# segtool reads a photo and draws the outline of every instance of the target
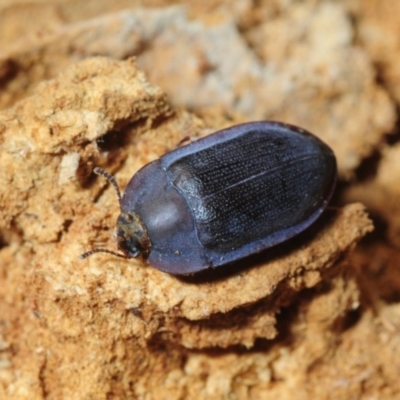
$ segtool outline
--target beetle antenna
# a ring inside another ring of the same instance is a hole
[[[101,253],[106,253],[123,258],[127,258],[124,254],[118,253],[111,250],[101,248],[98,248],[91,250],[84,253],[79,256],[80,259],[84,259],[96,253],[103,252]]]
[[[115,176],[113,176],[103,169],[99,167],[95,167],[93,171],[95,174],[100,175],[106,178],[113,186],[117,194],[118,200],[121,208],[121,203],[122,199],[120,190],[118,185],[114,177]]]
[[[95,174],[100,175],[106,178],[113,186],[116,192],[118,199],[120,207],[121,207],[121,203],[122,199],[120,190],[118,185],[114,177],[115,176],[113,176],[103,169],[99,167],[95,167],[93,171]],[[97,248],[91,250],[84,253],[79,256],[80,259],[85,259],[93,254],[103,252],[101,253],[106,253],[123,258],[127,258],[124,254],[118,253],[111,250],[101,248]]]

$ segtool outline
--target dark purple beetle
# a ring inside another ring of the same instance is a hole
[[[157,269],[171,274],[182,275],[192,274],[213,267],[218,267],[258,252],[285,241],[306,229],[321,215],[330,200],[336,181],[336,159],[331,149],[314,135],[298,127],[276,122],[265,121],[240,124],[221,131],[165,154],[161,158],[146,165],[133,176],[121,198],[115,179],[101,169],[96,169],[96,173],[106,176],[116,187],[120,202],[121,213],[117,221],[117,234],[118,246],[127,258],[142,256]],[[96,252],[118,253],[103,249],[95,249],[82,255],[82,259]]]

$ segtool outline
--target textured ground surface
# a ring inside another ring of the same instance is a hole
[[[400,98],[400,43],[399,26],[400,5],[397,0],[285,1],[192,1],[184,7],[180,2],[140,1],[10,1],[0,1],[0,399],[267,399],[396,399],[400,397],[400,185],[400,143],[396,124]],[[92,174],[95,165],[114,173],[122,189],[142,165],[175,148],[182,139],[200,137],[232,124],[258,119],[276,119],[306,127],[324,140],[335,150],[339,166],[340,182],[333,206],[310,231],[277,249],[241,262],[226,273],[215,271],[182,280],[158,271],[139,260],[126,260],[100,253],[82,261],[78,255],[99,245],[116,250],[113,231],[119,210],[114,190],[105,180]]]

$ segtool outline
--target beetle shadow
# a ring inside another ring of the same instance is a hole
[[[261,252],[219,267],[213,268],[209,268],[203,271],[200,271],[192,275],[187,275],[177,276],[178,279],[186,283],[192,283],[198,285],[213,282],[222,281],[252,268],[256,268],[261,265],[268,263],[294,252],[302,247],[307,247],[316,237],[322,230],[326,229],[333,223],[338,211],[335,207],[331,207],[326,209],[320,218],[316,222],[301,233],[293,237],[282,243],[276,245]]]

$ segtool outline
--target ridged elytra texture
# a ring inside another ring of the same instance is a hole
[[[254,129],[239,137],[184,157],[170,166],[167,170],[171,180],[183,194],[190,204],[201,244],[205,247],[227,251],[242,246],[250,241],[257,240],[284,228],[301,222],[313,212],[314,204],[309,202],[309,198],[316,198],[327,191],[329,183],[325,178],[331,166],[325,162],[326,157],[325,153],[316,153],[314,143],[304,141],[303,137],[284,134],[277,130],[270,130],[267,139],[264,131]]]
[[[300,128],[281,123],[265,121],[242,124],[226,129],[171,152],[142,168],[131,180],[124,194],[121,204],[122,212],[133,212],[140,216],[147,230],[151,244],[148,257],[149,263],[161,270],[175,274],[189,274],[211,267],[221,266],[278,244],[299,233],[312,224],[324,210],[332,194],[336,180],[336,159],[331,149],[316,137]]]

